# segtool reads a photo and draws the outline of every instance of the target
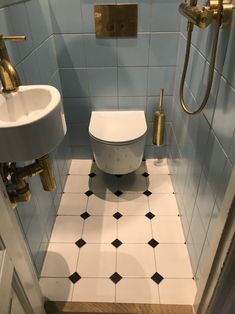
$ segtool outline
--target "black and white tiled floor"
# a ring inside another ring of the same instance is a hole
[[[166,161],[146,160],[135,173],[122,176],[113,176],[102,173],[91,160],[73,160],[67,181],[42,272],[40,283],[45,296],[50,300],[73,301],[108,302],[158,303],[165,304],[193,304],[196,288],[186,247],[172,185]]]

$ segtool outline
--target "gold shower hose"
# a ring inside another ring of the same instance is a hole
[[[188,63],[190,54],[191,40],[193,28],[193,23],[188,21],[188,26],[187,30],[188,34],[187,39],[186,52],[184,66],[182,74],[181,82],[180,87],[180,102],[183,109],[187,114],[191,115],[195,115],[199,113],[203,110],[207,103],[210,93],[212,85],[213,80],[214,72],[216,57],[218,41],[220,27],[222,19],[223,7],[223,0],[219,0],[217,16],[216,23],[216,27],[214,36],[212,49],[211,56],[211,62],[209,66],[209,70],[207,86],[206,92],[203,100],[201,104],[197,110],[193,111],[189,110],[184,98],[183,93],[184,95],[184,89],[185,79],[188,67]]]

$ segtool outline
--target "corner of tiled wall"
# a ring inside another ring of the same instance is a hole
[[[182,17],[179,38],[178,58],[177,62],[174,97],[174,104],[170,134],[169,163],[185,235],[194,272],[194,276],[198,281],[201,277],[205,258],[209,251],[213,236],[213,229],[221,207],[234,163],[235,155],[235,131],[234,124],[235,112],[234,108],[235,94],[235,63],[232,57],[234,53],[234,29],[235,18],[231,28],[220,31],[216,67],[214,73],[214,80],[208,103],[202,113],[197,116],[189,117],[181,110],[179,99],[179,87],[183,66],[187,35],[186,28],[186,19]],[[186,100],[191,108],[196,108],[200,103],[204,94],[207,80],[208,63],[210,62],[210,52],[213,30],[213,26],[205,30],[201,30],[195,27],[192,38],[191,54],[184,92]]]

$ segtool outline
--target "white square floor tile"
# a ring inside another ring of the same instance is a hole
[[[87,175],[91,173],[92,171],[93,162],[92,160],[88,160],[76,159],[77,160],[72,160],[69,172],[70,174],[83,175]]]
[[[158,304],[159,302],[158,287],[156,283],[151,279],[147,279],[133,278],[135,279],[128,278],[124,278],[117,284],[116,289],[116,302],[125,303],[143,303]]]
[[[117,237],[117,222],[115,218],[114,217],[104,216],[91,216],[85,221],[83,235],[83,239],[88,243],[110,243],[116,239]]]
[[[169,174],[169,170],[167,162],[167,159],[148,159],[147,158],[146,163],[147,172],[151,174]]]
[[[137,173],[140,174],[144,174],[142,173],[147,172],[147,169],[146,162],[142,162],[140,166],[135,172],[137,175]]]
[[[125,198],[119,197],[118,210],[122,215],[144,215],[148,213],[149,212],[149,208],[148,199],[145,195],[141,194],[135,194],[135,198],[133,197],[134,193],[128,194],[125,193]]]
[[[152,192],[153,193],[172,193],[174,192],[172,184],[170,175],[162,174],[156,175],[158,174],[153,174],[149,176],[149,183],[148,190]]]
[[[130,174],[125,175],[120,178],[119,179],[119,190],[126,193],[143,193],[147,188],[146,178],[141,175],[141,174],[135,172]]]
[[[151,220],[152,222],[153,238],[159,242],[160,243],[182,243],[182,245],[185,241],[181,223],[180,218],[181,217],[175,216],[156,216]]]
[[[96,278],[83,278],[77,282],[74,286],[74,289],[72,299],[73,302],[79,301],[86,302],[114,302],[115,300],[115,285],[110,279]]]
[[[66,182],[64,190],[65,194],[66,192],[75,193],[84,193],[89,190],[90,190],[91,180],[89,176],[73,175],[69,175]]]
[[[124,243],[146,243],[150,240],[152,239],[151,224],[150,220],[147,217],[143,216],[122,216],[118,221],[118,239]]]
[[[115,214],[118,210],[118,197],[112,194],[98,194],[94,195],[91,195],[88,199],[87,211],[92,215],[111,215]]]
[[[196,286],[195,281],[192,279],[164,279],[159,285],[160,303],[163,304],[188,304],[192,305],[194,302],[195,297],[197,289]]]
[[[62,196],[58,212],[58,215],[80,215],[85,211],[86,211],[88,197],[85,194],[81,193],[64,193]]]
[[[175,195],[171,193],[169,194],[164,194],[158,193],[160,194],[153,194],[148,197],[150,211],[156,215],[178,215],[179,213],[177,204],[176,200]]]
[[[105,277],[109,278],[115,271],[116,261],[116,250],[114,246],[110,244],[87,244],[81,248],[78,262],[77,271],[82,278],[87,277]]]
[[[44,277],[68,277],[73,273],[76,271],[76,266],[79,252],[79,248],[74,244],[66,243],[50,243],[47,252],[43,267],[41,276]]]
[[[52,301],[71,301],[72,299],[72,295],[73,285],[68,278],[41,278],[40,281],[40,286],[42,290],[44,297]]]
[[[114,175],[104,174],[106,173],[101,173],[101,174],[96,176],[92,178],[91,189],[94,193],[102,193],[100,194],[112,193],[118,190],[118,183],[117,179]]]
[[[81,217],[77,216],[57,216],[56,219],[54,227],[52,233],[51,237],[50,242],[58,242],[62,243],[67,242],[71,242],[73,243],[77,241],[81,236],[83,225],[84,220]]]
[[[165,278],[192,278],[193,276],[187,248],[186,244],[159,244],[155,249],[156,262],[157,268],[158,273]]]
[[[117,250],[117,272],[123,277],[135,277],[150,278],[155,274],[156,270],[154,252],[153,248],[147,244],[122,244]]]

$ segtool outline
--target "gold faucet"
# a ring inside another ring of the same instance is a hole
[[[2,84],[3,88],[3,92],[9,92],[16,91],[19,85],[20,86],[21,84],[20,79],[17,72],[15,68],[11,63],[10,60],[5,43],[5,40],[18,41],[26,40],[26,36],[8,36],[0,35],[0,77]]]

